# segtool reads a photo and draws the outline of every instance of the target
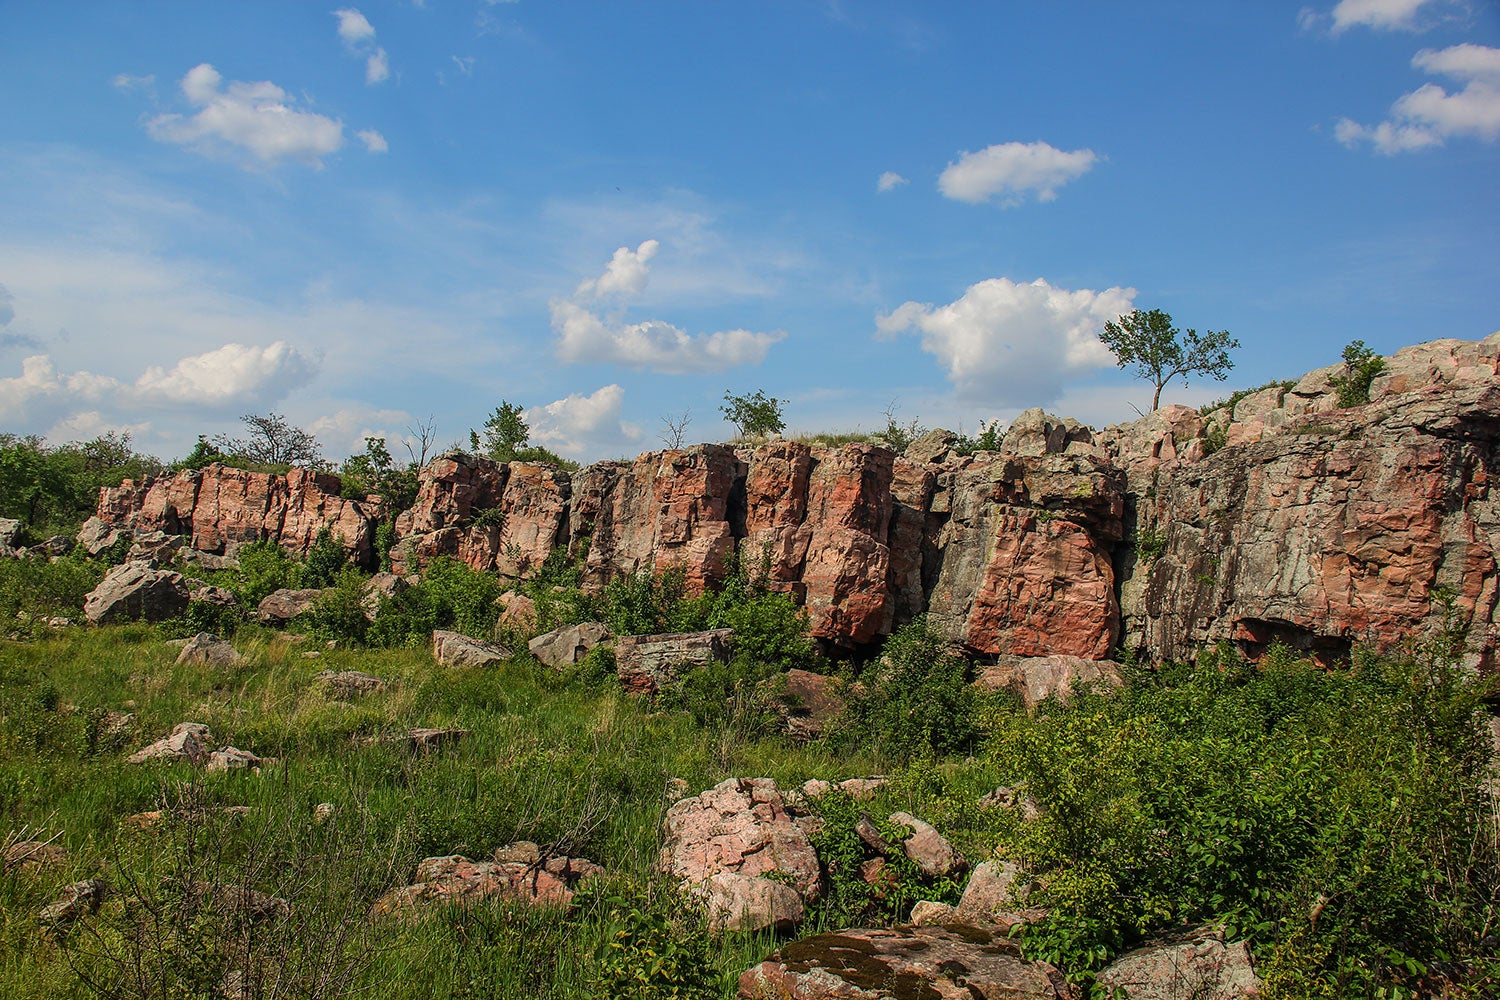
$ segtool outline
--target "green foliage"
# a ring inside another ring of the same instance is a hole
[[[629,1000],[710,1000],[724,995],[721,978],[714,966],[712,939],[706,934],[701,904],[682,894],[651,890],[635,881],[617,880],[611,885],[595,883],[591,894],[586,894],[582,905],[597,905],[604,913],[603,949],[588,984],[592,995]]]
[[[503,399],[483,424],[483,435],[471,431],[471,443],[497,462],[508,462],[516,459],[517,453],[529,444],[530,428],[523,416],[523,407]]]
[[[1296,385],[1296,380],[1274,380],[1253,388],[1236,390],[1228,396],[1208,403],[1199,408],[1200,415],[1207,416],[1215,410],[1226,409],[1232,414],[1234,408],[1242,399],[1268,389],[1276,388],[1281,390],[1283,394],[1288,391]]]
[[[228,580],[228,585],[244,606],[253,608],[276,590],[296,587],[300,578],[300,565],[276,543],[267,539],[243,546],[238,553],[239,568],[238,579]]]
[[[950,878],[931,879],[923,876],[918,866],[898,850],[886,855],[881,877],[873,884],[864,880],[862,866],[871,852],[855,828],[862,819],[873,824],[887,844],[897,845],[911,833],[909,828],[875,817],[847,793],[836,789],[818,797],[813,804],[822,823],[810,837],[828,876],[828,889],[811,915],[811,923],[820,930],[905,922],[914,904],[920,900],[956,903],[961,895],[961,886]]]
[[[897,407],[894,401],[884,410],[885,428],[877,434],[892,450],[898,453],[904,452],[916,439],[927,433],[927,429],[922,426],[916,417],[903,425],[895,417]]]
[[[72,535],[97,508],[100,487],[114,487],[127,478],[139,481],[161,468],[158,460],[133,451],[128,432],[109,432],[91,440],[50,447],[41,438],[0,433],[0,517],[20,519],[31,541],[40,541],[54,534]]]
[[[1342,353],[1344,373],[1329,379],[1336,391],[1340,408],[1349,408],[1366,404],[1370,401],[1369,392],[1374,379],[1385,369],[1385,361],[1361,340],[1355,340],[1345,347]]]
[[[685,580],[682,570],[673,568],[658,573],[642,570],[631,576],[617,578],[605,586],[598,608],[602,620],[618,635],[644,635],[695,630],[701,620],[698,608],[685,601]]]
[[[962,455],[972,455],[982,451],[1000,451],[1003,442],[1004,434],[997,417],[987,422],[979,421],[977,433],[973,435],[961,434],[954,446],[955,453]]]
[[[1425,652],[1385,658],[1361,654],[1351,670],[1324,672],[1275,650],[1255,669],[1224,653],[1207,656],[1197,665],[1170,668],[1111,697],[1082,695],[1068,708],[1046,705],[1033,716],[999,716],[990,759],[1038,803],[1040,818],[1016,827],[1001,848],[1024,861],[1044,886],[1034,900],[1051,914],[1025,934],[1025,949],[1082,976],[1148,935],[1186,923],[1216,920],[1250,941],[1278,972],[1280,996],[1378,996],[1381,990],[1417,990],[1424,965],[1435,958],[1477,957],[1500,876],[1494,841],[1482,832],[1484,753],[1475,714],[1481,690],[1451,659]]]
[[[380,601],[376,619],[365,631],[363,640],[371,645],[390,648],[423,647],[429,643],[433,629],[450,629],[478,638],[487,638],[492,634],[499,612],[496,602],[502,591],[495,575],[476,571],[463,562],[442,555],[428,564],[419,583],[398,593],[394,599]]]
[[[333,535],[331,528],[325,525],[319,529],[296,576],[298,586],[305,588],[321,588],[331,586],[348,561],[348,555],[342,542]]]
[[[724,403],[719,408],[726,420],[735,426],[738,438],[757,438],[782,434],[785,430],[782,408],[786,401],[766,396],[762,389],[752,393],[736,394],[726,391],[724,395]]]
[[[209,440],[205,435],[199,434],[193,448],[187,456],[173,463],[171,471],[186,470],[198,470],[215,463],[231,464],[233,458],[221,451],[214,442]]]
[[[1162,555],[1166,550],[1168,534],[1165,529],[1152,526],[1141,529],[1136,536],[1135,546],[1138,558],[1144,563],[1149,565]]]
[[[86,560],[75,554],[53,561],[35,558],[18,559],[10,558],[0,559],[0,621],[5,623],[5,632],[14,631],[33,638],[47,633],[49,618],[57,615],[79,621],[85,599],[103,577],[107,568],[104,564]]]
[[[363,606],[364,588],[368,578],[357,569],[350,567],[339,571],[328,589],[318,598],[309,614],[305,629],[307,633],[319,639],[358,644],[364,642],[370,625]]]
[[[341,495],[348,499],[361,500],[371,494],[381,496],[387,510],[400,511],[409,508],[415,500],[418,489],[418,470],[414,464],[404,468],[397,468],[386,446],[385,437],[365,437],[366,452],[346,458],[340,470],[342,488]]]
[[[945,651],[943,642],[922,616],[899,629],[887,641],[881,657],[862,675],[863,691],[852,696],[841,727],[832,737],[841,746],[868,746],[887,759],[902,761],[925,755],[957,753],[971,747],[977,737],[977,698],[970,684],[969,665],[965,659]]]
[[[1234,365],[1228,353],[1241,345],[1225,331],[1210,331],[1200,334],[1194,329],[1179,331],[1173,325],[1171,316],[1160,310],[1145,311],[1138,309],[1106,323],[1099,339],[1115,354],[1119,368],[1133,367],[1138,377],[1151,381],[1155,388],[1152,411],[1158,408],[1162,388],[1176,376],[1202,375],[1222,382]]]

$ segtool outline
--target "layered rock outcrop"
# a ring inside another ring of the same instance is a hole
[[[648,453],[630,462],[605,462],[568,474],[546,466],[447,453],[423,470],[417,504],[396,518],[395,568],[405,574],[444,554],[512,581],[530,576],[558,548],[581,563],[586,590],[644,571],[679,571],[690,594],[720,584],[737,553],[746,569],[806,607],[812,634],[828,645],[864,647],[923,612],[946,640],[974,655],[1007,659],[1058,656],[1102,661],[1124,645],[1158,659],[1188,657],[1203,645],[1229,640],[1254,657],[1277,641],[1322,658],[1342,657],[1357,641],[1388,647],[1446,615],[1466,632],[1471,662],[1490,667],[1500,649],[1496,622],[1500,498],[1490,497],[1500,431],[1499,334],[1480,342],[1434,341],[1397,352],[1371,387],[1368,405],[1338,409],[1338,365],[1257,391],[1211,413],[1168,405],[1140,420],[1099,431],[1034,410],[1017,417],[998,452],[957,455],[951,434],[928,435],[903,456],[873,445],[821,448],[785,441],[741,451],[715,445]],[[358,559],[370,559],[375,506],[340,498],[334,477],[297,470],[279,477],[211,465],[203,470],[102,491],[95,536],[115,527],[188,535],[193,550],[213,552],[265,537],[301,554],[326,523]]]

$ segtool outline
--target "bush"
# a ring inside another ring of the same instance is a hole
[[[244,546],[238,552],[239,578],[228,585],[245,607],[257,607],[262,600],[277,590],[295,587],[300,577],[299,566],[275,541],[261,540]]]
[[[1345,374],[1333,377],[1329,380],[1336,390],[1340,408],[1349,408],[1366,404],[1370,401],[1369,392],[1374,379],[1385,369],[1385,361],[1361,340],[1355,340],[1345,347],[1342,353]]]
[[[943,641],[931,630],[923,616],[902,627],[888,639],[881,657],[863,677],[865,690],[851,698],[844,720],[834,739],[847,747],[869,747],[892,760],[907,760],[927,754],[942,755],[967,750],[979,735],[976,720],[977,699],[971,686],[967,660],[945,652]]]
[[[84,559],[76,553],[53,561],[40,558],[0,559],[0,620],[6,623],[8,633],[13,628],[27,635],[38,634],[47,628],[47,620],[54,616],[63,616],[76,620],[80,618],[85,599],[103,578],[108,567]]]
[[[633,880],[620,880],[607,886],[596,880],[582,895],[581,906],[602,908],[604,916],[603,948],[589,983],[590,995],[627,1000],[712,1000],[725,994],[714,962],[715,944],[705,929],[701,904],[677,892],[651,891]]]

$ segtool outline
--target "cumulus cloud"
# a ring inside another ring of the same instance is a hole
[[[939,360],[960,398],[993,406],[1046,405],[1060,396],[1066,378],[1115,364],[1115,358],[1097,337],[1104,324],[1131,310],[1135,289],[1114,287],[1102,291],[1058,289],[1043,279],[1020,285],[1007,278],[992,278],[970,286],[960,299],[941,307],[908,301],[887,315],[876,316],[877,330],[884,337],[910,332],[920,335],[922,348]]]
[[[369,153],[383,153],[389,150],[388,142],[380,132],[373,130],[361,130],[355,134],[364,144]]]
[[[909,182],[907,178],[893,171],[886,171],[881,174],[877,183],[877,189],[881,192],[889,192]]]
[[[35,423],[52,419],[64,424],[78,415],[77,405],[135,415],[143,408],[195,406],[217,409],[278,400],[310,380],[318,372],[319,362],[280,341],[262,348],[232,343],[205,353],[180,359],[171,369],[151,365],[132,383],[89,371],[60,372],[49,355],[36,355],[24,358],[20,376],[0,379],[0,419],[8,423]]]
[[[534,441],[568,456],[578,457],[607,452],[642,438],[642,428],[621,418],[621,410],[625,390],[615,383],[601,387],[590,395],[574,394],[545,405],[525,410],[523,417],[531,427],[531,436]]]
[[[939,189],[946,197],[971,203],[981,203],[997,199],[1005,208],[1019,205],[1032,195],[1044,202],[1056,199],[1056,189],[1089,171],[1098,160],[1097,154],[1087,148],[1066,152],[1039,141],[1031,143],[1012,142],[990,146],[977,152],[963,152],[957,162],[950,163],[939,177]]]
[[[1336,34],[1355,26],[1362,26],[1385,30],[1418,30],[1417,14],[1424,8],[1430,9],[1443,4],[1446,0],[1340,0],[1332,10],[1332,31]]]
[[[147,133],[157,141],[178,145],[209,155],[236,150],[247,152],[264,166],[292,158],[321,169],[323,158],[343,147],[343,123],[311,111],[298,110],[285,91],[269,81],[251,82],[232,81],[224,88],[222,76],[206,62],[191,69],[179,83],[183,95],[190,104],[200,109],[192,115],[162,114],[147,121]]]
[[[1422,50],[1412,59],[1412,66],[1463,83],[1463,89],[1451,92],[1436,83],[1428,83],[1394,101],[1389,118],[1370,127],[1344,117],[1335,126],[1335,138],[1350,149],[1368,143],[1378,152],[1388,155],[1442,145],[1449,139],[1471,137],[1490,144],[1500,137],[1500,49],[1466,43],[1439,50]]]
[[[772,344],[784,338],[784,332],[759,333],[741,329],[694,335],[661,320],[626,323],[621,314],[602,316],[592,306],[602,300],[620,301],[642,294],[650,278],[649,262],[659,250],[658,240],[646,240],[635,249],[619,247],[601,276],[580,282],[571,298],[553,300],[550,305],[553,329],[558,335],[556,354],[565,363],[613,363],[670,374],[717,372],[736,365],[761,363]]]
[[[133,91],[137,90],[150,91],[154,90],[155,80],[154,75],[143,75],[139,76],[123,73],[119,73],[111,81],[113,86],[123,91]]]
[[[331,13],[338,19],[338,35],[349,52],[366,59],[366,85],[373,85],[384,81],[390,76],[389,61],[386,51],[375,43],[376,30],[366,17],[356,8],[342,8]]]

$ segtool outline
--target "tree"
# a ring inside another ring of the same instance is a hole
[[[523,417],[523,408],[503,399],[485,422],[483,437],[471,429],[470,436],[471,444],[498,462],[508,462],[516,459],[518,454],[526,448],[530,437],[530,429]]]
[[[317,467],[322,464],[321,449],[315,437],[306,431],[289,423],[283,415],[272,412],[265,415],[245,415],[240,418],[250,431],[248,436],[241,438],[231,438],[227,435],[217,435],[213,440],[214,446],[229,457],[263,465]]]
[[[659,433],[659,438],[668,449],[680,449],[684,442],[686,430],[691,422],[691,409],[686,409],[679,415],[666,414],[660,418],[664,429]]]
[[[1162,388],[1176,376],[1203,375],[1223,382],[1234,365],[1227,352],[1240,348],[1239,341],[1229,337],[1228,331],[1207,331],[1200,335],[1194,328],[1179,332],[1173,325],[1170,315],[1160,310],[1145,311],[1137,309],[1105,324],[1100,340],[1114,353],[1120,368],[1133,367],[1138,377],[1153,381],[1155,388],[1151,410],[1158,409]]]
[[[1363,405],[1370,401],[1369,393],[1373,380],[1385,369],[1385,360],[1360,340],[1355,340],[1345,347],[1342,353],[1344,375],[1330,377],[1330,382],[1336,390],[1340,408],[1347,408]]]
[[[726,419],[736,427],[739,438],[758,437],[781,433],[786,429],[781,408],[786,401],[767,397],[761,389],[751,394],[736,395],[726,390],[724,396],[725,404],[720,406],[720,410]]]
[[[436,440],[436,426],[435,417],[429,415],[426,421],[421,421],[406,426],[408,437],[404,444],[412,464],[419,470],[426,467],[429,452]],[[413,449],[414,440],[419,447]]]

